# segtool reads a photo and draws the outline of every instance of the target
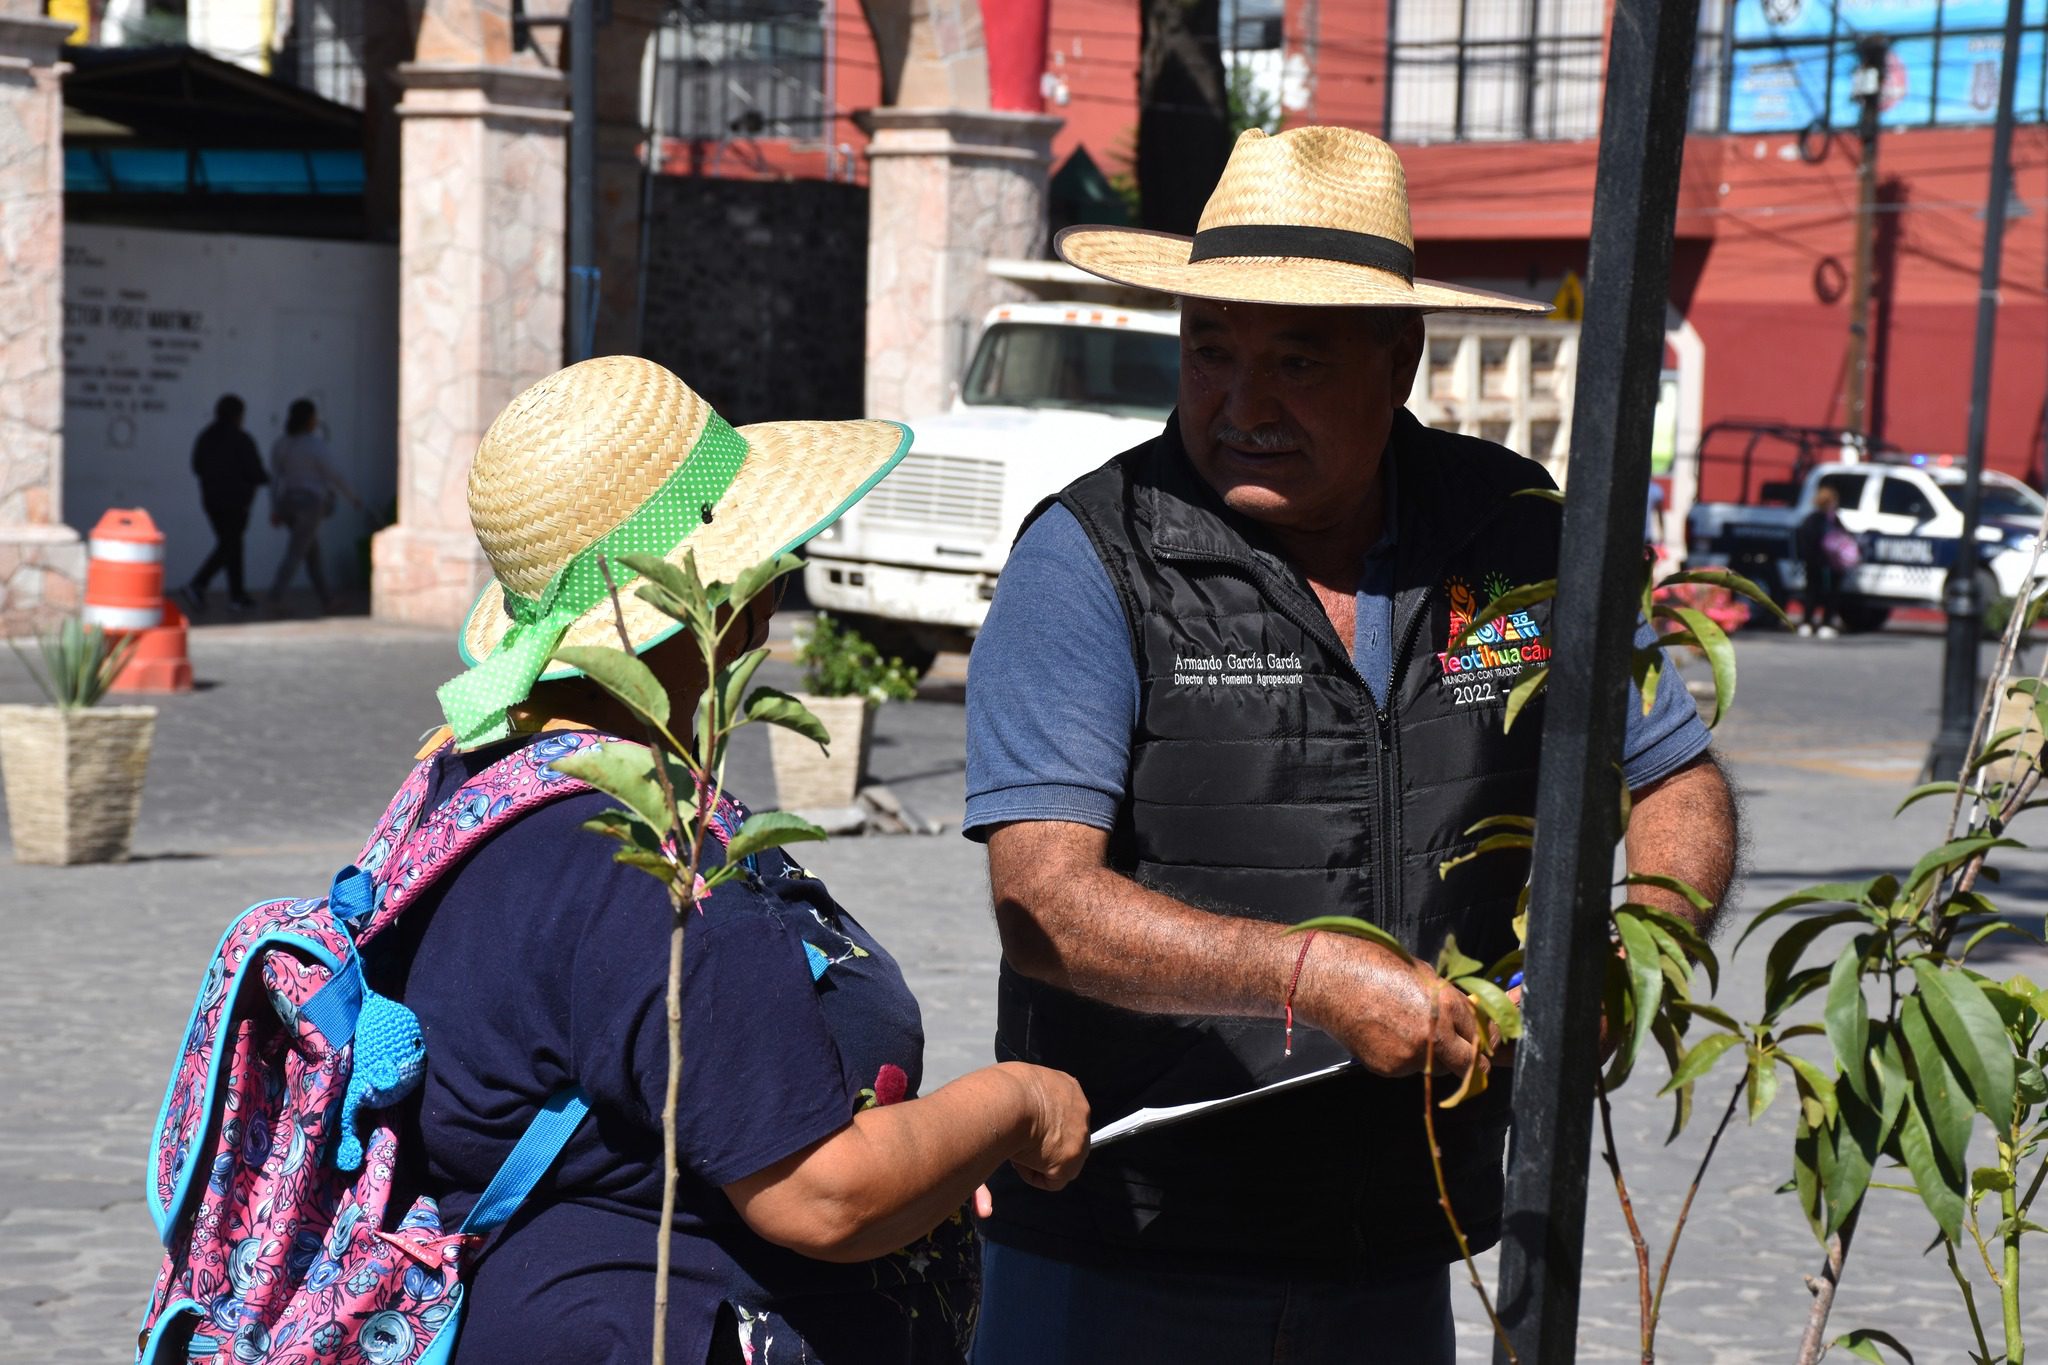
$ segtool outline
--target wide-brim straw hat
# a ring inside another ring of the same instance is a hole
[[[1414,276],[1414,246],[1404,173],[1394,149],[1369,134],[1348,128],[1307,126],[1268,136],[1256,128],[1241,133],[1192,237],[1146,230],[1080,224],[1063,230],[1055,241],[1058,256],[1081,270],[1119,283],[1187,297],[1265,304],[1397,308],[1478,313],[1538,313],[1551,311],[1551,305]]]
[[[660,643],[684,627],[634,594],[635,576],[615,561],[621,553],[654,553],[679,565],[692,554],[702,581],[729,583],[750,566],[800,546],[830,525],[891,470],[911,446],[911,431],[895,421],[776,421],[733,429],[681,379],[656,363],[633,356],[609,356],[565,367],[523,391],[491,424],[476,453],[467,484],[472,525],[495,577],[478,596],[459,634],[459,652],[471,669],[440,690],[459,743],[503,733],[502,708],[524,700],[534,682],[576,675],[551,657],[561,646],[620,645],[617,617],[595,566],[602,557],[619,583],[625,628],[637,653]],[[479,711],[495,719],[488,736],[473,722]],[[509,650],[525,656],[520,667],[497,661]]]

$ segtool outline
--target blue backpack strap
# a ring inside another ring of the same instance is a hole
[[[488,1235],[512,1217],[544,1177],[589,1112],[588,1097],[579,1087],[571,1087],[552,1095],[526,1129],[459,1229],[464,1235]]]

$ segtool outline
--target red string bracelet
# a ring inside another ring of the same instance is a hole
[[[1283,1055],[1291,1057],[1291,1046],[1293,1026],[1293,1001],[1309,947],[1319,931],[1310,931],[1305,938],[1293,970],[1284,1005],[1285,1027]]]

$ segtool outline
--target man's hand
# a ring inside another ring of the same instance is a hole
[[[1418,1074],[1427,1067],[1437,1074],[1462,1074],[1473,1065],[1479,1025],[1465,995],[1424,963],[1407,961],[1377,944],[1324,932],[1309,946],[1296,993],[1296,1007],[1303,1017],[1337,1039],[1370,1070],[1385,1077]],[[1477,1064],[1484,1069],[1489,1063],[1482,1052]]]

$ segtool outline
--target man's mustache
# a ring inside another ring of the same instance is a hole
[[[1294,450],[1300,445],[1297,438],[1279,427],[1267,426],[1248,431],[1238,429],[1225,423],[1220,423],[1212,429],[1212,440],[1220,444],[1265,453]]]

